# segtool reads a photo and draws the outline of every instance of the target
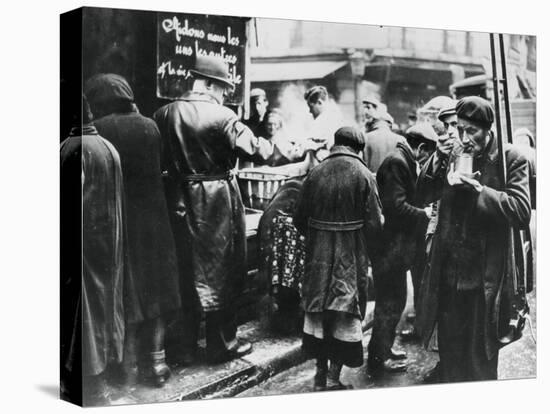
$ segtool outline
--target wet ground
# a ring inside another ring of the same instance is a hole
[[[398,337],[395,347],[406,351],[408,355],[408,370],[402,373],[386,374],[378,378],[374,378],[367,373],[366,364],[359,368],[344,368],[342,372],[342,383],[350,384],[356,389],[363,389],[383,387],[396,387],[416,385],[424,385],[423,380],[424,375],[437,363],[438,357],[436,352],[425,351],[417,342],[401,342]],[[525,327],[523,337],[518,341],[502,349],[500,353],[498,379],[506,379],[532,378],[536,376],[536,345],[531,335],[529,326]],[[315,362],[311,360],[279,374],[262,383],[239,394],[240,397],[312,392]],[[536,336],[536,319],[535,294],[530,295],[531,316],[533,324],[533,332]],[[370,339],[370,330],[364,337],[363,344],[366,357],[366,347]]]

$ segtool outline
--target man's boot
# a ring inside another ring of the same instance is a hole
[[[152,365],[151,368],[151,377],[153,381],[157,387],[162,387],[171,374],[170,368],[168,366],[165,361],[165,349],[160,351],[152,352],[150,353]]]
[[[316,372],[314,378],[314,391],[322,391],[326,390],[327,383],[328,363],[328,359],[316,359]]]
[[[327,390],[340,390],[351,389],[354,388],[350,385],[345,385],[340,382],[340,376],[343,365],[341,362],[334,361],[330,361],[330,366],[328,371],[327,380]]]

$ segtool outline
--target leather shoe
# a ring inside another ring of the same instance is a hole
[[[353,389],[353,386],[349,384],[347,385],[344,384],[340,382],[337,383],[339,384],[331,385],[326,387],[326,391],[342,390],[346,390]]]
[[[379,375],[385,372],[390,373],[403,372],[407,370],[407,364],[401,360],[393,360],[389,358],[382,363],[368,363],[368,369],[369,373],[375,376]]]
[[[425,374],[423,378],[423,382],[427,384],[434,384],[440,382],[439,367],[439,363],[436,364],[436,365]]]
[[[208,363],[220,363],[229,361],[238,358],[242,357],[252,352],[253,348],[251,342],[239,342],[235,347],[228,350],[222,353],[208,357]]]
[[[384,361],[383,366],[383,370],[390,373],[399,372],[403,372],[407,370],[407,364],[402,361],[397,361],[390,359],[388,359]]]
[[[406,329],[402,331],[401,331],[400,335],[401,339],[406,341],[410,341],[414,340],[419,339],[419,337],[417,331],[413,328],[409,328],[411,329]]]
[[[390,351],[390,356],[389,354],[390,359],[395,360],[403,360],[407,359],[407,354],[405,351],[401,350],[396,350],[392,348]]]

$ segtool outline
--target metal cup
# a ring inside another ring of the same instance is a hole
[[[464,174],[472,174],[473,172],[473,158],[471,154],[461,154],[456,158],[455,163],[455,169],[454,167],[455,172],[458,172]]]

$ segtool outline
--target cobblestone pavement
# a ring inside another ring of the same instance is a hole
[[[410,342],[403,343],[398,342],[396,347],[407,351],[409,364],[406,372],[385,375],[379,378],[374,378],[368,375],[365,364],[359,368],[344,368],[342,374],[342,383],[353,385],[354,389],[365,389],[379,387],[395,387],[417,385],[423,384],[423,375],[436,364],[438,358],[436,352],[425,351],[418,343]],[[536,377],[536,345],[531,336],[529,326],[526,326],[523,337],[517,342],[506,347],[501,351],[499,359],[499,379],[512,379]],[[242,397],[311,392],[315,367],[314,361],[310,360],[303,364],[283,372],[264,382],[237,395]],[[533,332],[536,336],[536,318],[535,295],[533,292],[529,298],[533,328]],[[365,336],[363,342],[366,356],[366,347],[370,338],[370,330]]]

